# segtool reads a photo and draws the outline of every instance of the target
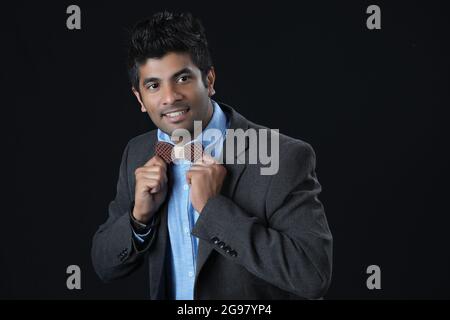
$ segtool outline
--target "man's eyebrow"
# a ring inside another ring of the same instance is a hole
[[[176,78],[182,74],[193,74],[192,70],[190,68],[186,67],[187,68],[184,68],[179,71],[178,71],[171,76],[172,79]],[[156,77],[150,77],[152,78],[147,78],[143,80],[143,86],[145,86],[149,83],[153,82],[157,82],[161,80],[160,79]]]
[[[182,74],[191,74],[193,73],[191,69],[187,67],[185,68],[184,68],[172,75],[172,79],[175,78],[176,78]]]

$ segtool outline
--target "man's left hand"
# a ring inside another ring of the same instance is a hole
[[[205,154],[202,158],[195,162],[186,174],[186,179],[189,185],[191,186],[190,195],[191,202],[195,210],[200,214],[209,199],[219,194],[226,175],[226,170],[224,166],[219,163],[209,155]]]

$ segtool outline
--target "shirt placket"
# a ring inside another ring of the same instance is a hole
[[[195,271],[196,265],[195,266],[196,257],[196,253],[194,240],[191,234],[192,226],[193,228],[192,219],[192,207],[189,195],[189,190],[190,190],[189,186],[186,181],[183,190],[184,188],[185,210],[186,214],[183,217],[184,232],[184,236],[186,240],[185,242],[188,250],[192,253],[192,259],[189,263],[188,277],[192,279],[195,275]],[[186,173],[190,168],[191,164],[184,164],[183,167],[183,177]]]

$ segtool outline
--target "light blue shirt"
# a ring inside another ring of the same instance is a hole
[[[168,214],[168,227],[171,249],[172,281],[174,297],[177,300],[193,300],[194,285],[196,272],[196,263],[198,248],[198,239],[190,233],[200,214],[193,207],[190,200],[189,193],[190,186],[186,182],[186,173],[190,168],[192,164],[189,160],[176,160],[168,169],[172,171],[170,176],[172,187],[169,191]],[[199,142],[200,138],[204,149],[213,157],[218,156],[222,150],[223,142],[225,138],[226,130],[229,126],[226,115],[215,101],[211,100],[213,107],[213,114],[211,119],[207,126],[202,133],[209,129],[216,129],[222,132],[220,136],[213,136],[201,135],[189,143]],[[162,141],[174,144],[171,140],[169,135],[158,129],[157,135],[158,141]],[[135,234],[135,237],[142,242],[149,233],[142,235]]]

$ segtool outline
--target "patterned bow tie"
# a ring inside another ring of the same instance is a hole
[[[169,143],[161,141],[157,141],[155,148],[155,154],[161,157],[166,163],[170,164],[174,160],[186,160],[194,162],[201,158],[203,153],[203,148],[201,144],[197,143],[193,143],[182,146],[175,146]]]

